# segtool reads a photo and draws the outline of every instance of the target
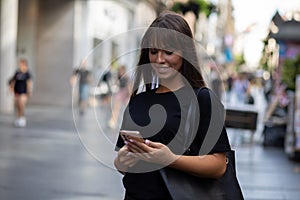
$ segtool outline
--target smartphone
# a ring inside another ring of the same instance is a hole
[[[120,134],[123,140],[126,141],[130,139],[133,139],[137,141],[145,143],[144,142],[144,140],[142,136],[139,131],[124,130],[120,130]]]

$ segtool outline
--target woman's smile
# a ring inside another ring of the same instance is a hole
[[[173,69],[167,66],[157,65],[153,66],[156,68],[156,72],[161,73],[166,73],[171,70],[173,70]]]
[[[183,62],[179,52],[175,52],[171,51],[157,49],[155,48],[151,48],[149,52],[149,59],[152,64],[152,66],[157,75],[160,79],[167,79],[174,78],[178,73],[181,67]]]

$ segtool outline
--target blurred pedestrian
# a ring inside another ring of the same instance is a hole
[[[129,95],[129,87],[128,82],[129,84],[129,78],[127,74],[126,73],[126,67],[125,65],[121,65],[118,69],[117,76],[117,81],[118,89],[117,93],[112,97],[114,97],[113,101],[114,100],[113,104],[112,113],[111,117],[109,121],[109,127],[113,129],[116,128],[116,125],[119,118],[119,114],[122,107],[128,103]]]
[[[219,99],[222,99],[223,90],[222,85],[223,82],[222,81],[219,73],[217,69],[217,66],[213,66],[211,69],[210,76],[210,80],[211,88],[215,93]]]
[[[232,75],[229,75],[229,76],[226,81],[227,85],[227,89],[229,93],[231,92],[233,83],[233,79]]]
[[[14,93],[14,99],[16,115],[16,120],[15,118],[14,125],[17,127],[25,127],[27,123],[25,115],[25,109],[28,99],[32,94],[32,76],[28,68],[28,64],[26,59],[20,59],[19,62],[19,66],[17,70],[13,76],[9,81],[10,92]]]
[[[237,77],[234,81],[232,87],[232,98],[231,103],[237,105],[241,105],[245,104],[245,100],[248,88],[249,82],[247,77],[245,73],[239,73]]]
[[[81,63],[80,67],[74,70],[72,75],[70,79],[71,85],[73,86],[75,85],[75,81],[79,79],[79,112],[81,115],[84,114],[85,110],[88,105],[89,101],[89,94],[91,79],[91,73],[87,68],[87,60],[85,59],[83,59]]]
[[[113,79],[112,72],[113,65],[111,65],[110,68],[105,71],[104,72],[99,83],[103,91],[101,91],[101,97],[100,95],[101,101],[102,101],[104,105],[108,105],[111,100],[112,92],[112,83]]]
[[[225,101],[228,102],[230,102],[231,98],[232,89],[233,81],[234,81],[233,74],[229,74],[227,78],[225,83],[226,87],[226,94],[225,92],[226,97]]]
[[[252,103],[253,105],[253,109],[257,111],[258,114],[257,119],[257,125],[253,139],[258,142],[261,142],[264,125],[263,118],[264,120],[265,113],[267,106],[267,102],[264,93],[264,89],[262,83],[262,78],[258,77],[250,77],[249,82],[249,86],[247,92],[248,95],[254,99],[250,100],[252,99],[248,99],[248,103]]]
[[[253,105],[255,104],[255,100],[254,98],[256,97],[254,97],[258,91],[258,88],[256,84],[256,78],[251,76],[251,77],[248,78],[248,86],[246,91],[244,103],[247,104]]]

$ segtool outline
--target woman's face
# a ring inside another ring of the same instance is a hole
[[[158,49],[154,48],[150,48],[149,51],[149,59],[156,74],[161,80],[166,80],[171,79],[175,77],[179,74],[178,72],[182,66],[183,60],[181,56],[181,52],[177,51],[171,51]]]

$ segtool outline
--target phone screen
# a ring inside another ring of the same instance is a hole
[[[121,131],[120,129],[120,134],[123,140],[125,141],[131,139],[133,139],[140,142],[144,142],[144,140],[142,136],[139,131],[122,130]]]

